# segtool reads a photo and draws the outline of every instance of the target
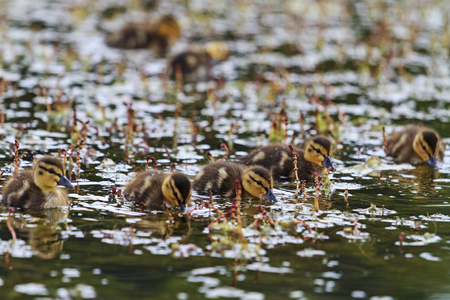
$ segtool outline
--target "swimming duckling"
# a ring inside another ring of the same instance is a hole
[[[297,154],[297,160],[298,176],[300,180],[305,180],[313,183],[314,179],[313,173],[315,172],[320,176],[326,175],[327,170],[336,171],[331,161],[332,147],[330,140],[324,136],[319,135],[311,138],[306,143],[305,150],[295,147],[294,148]],[[294,163],[294,157],[292,152],[288,146],[278,145],[270,145],[254,150],[244,157],[240,159],[241,163],[248,163],[262,166],[268,169],[271,173],[274,179],[278,180],[283,177],[292,179],[295,178]]]
[[[195,177],[193,186],[196,191],[201,194],[209,195],[210,191],[216,195],[222,195],[228,197],[236,197],[236,189],[235,180],[238,179],[241,181],[242,191],[242,197],[259,197],[263,195],[272,202],[277,202],[277,200],[273,193],[273,180],[269,172],[265,168],[258,166],[252,166],[247,168],[239,164],[231,162],[215,162],[204,167]]]
[[[34,162],[32,169],[22,171],[12,176],[5,184],[2,190],[3,198],[3,202],[11,206],[21,207],[29,209],[42,209],[68,205],[68,197],[65,192],[57,187],[58,184],[73,188],[73,186],[68,179],[64,176],[65,168],[62,162],[57,158],[45,156]]]
[[[163,203],[165,202],[168,207],[177,207],[180,211],[184,211],[186,205],[190,203],[191,191],[191,184],[186,175],[178,172],[171,173],[169,174],[154,170],[148,170],[139,173],[129,182],[124,191],[124,196],[129,200],[131,200],[137,203],[143,203],[151,209],[158,210],[163,210],[164,208]]]
[[[387,155],[393,157],[398,163],[414,163],[427,162],[430,166],[435,167],[438,161],[443,161],[444,153],[446,146],[444,142],[434,130],[423,126],[409,125],[404,130],[391,134],[386,142],[387,150]]]
[[[106,39],[106,44],[111,47],[126,49],[139,49],[152,47],[160,56],[168,51],[168,47],[172,46],[181,34],[180,26],[174,17],[170,15],[165,15],[154,24],[148,22],[140,23],[128,23],[120,30],[114,33],[109,34]]]
[[[228,53],[228,48],[225,42],[214,41],[216,42],[207,42],[203,47],[199,49],[193,48],[180,53],[171,59],[168,65],[168,73],[171,78],[176,78],[179,71],[183,81],[188,81],[205,80],[211,78],[211,69],[216,62],[226,60]]]

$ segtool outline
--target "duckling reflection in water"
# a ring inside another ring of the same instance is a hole
[[[242,196],[246,198],[249,197],[260,197],[263,195],[272,202],[277,202],[277,200],[273,193],[273,180],[268,170],[260,166],[251,166],[247,168],[245,166],[231,162],[215,162],[204,167],[195,177],[193,187],[200,194],[209,195],[210,191],[215,195],[222,195],[228,197],[236,197],[236,179],[240,180],[242,188]]]
[[[446,146],[443,140],[439,136],[437,132],[429,128],[423,126],[409,125],[403,130],[392,134],[386,141],[387,155],[393,157],[398,163],[427,163],[432,167],[436,167],[438,161],[443,161],[444,153]]]
[[[164,15],[155,23],[146,22],[140,23],[130,23],[117,32],[109,34],[106,39],[106,44],[111,47],[126,49],[139,49],[152,47],[159,56],[168,53],[168,48],[171,47],[180,36],[181,29],[176,19],[170,15]]]
[[[187,237],[190,233],[191,228],[190,225],[190,221],[189,217],[185,214],[181,215],[173,215],[173,222],[167,222],[167,218],[162,216],[160,213],[155,215],[149,215],[136,223],[136,229],[144,231],[151,231],[153,237],[157,236],[159,235],[162,239],[166,239],[173,236]]]
[[[315,172],[320,176],[327,174],[327,169],[331,171],[336,171],[331,161],[332,149],[332,145],[330,141],[327,137],[319,135],[311,138],[306,143],[305,149],[293,147],[297,154],[297,160],[298,176],[300,180],[305,180],[310,183],[314,181],[313,173]],[[270,145],[254,150],[244,157],[240,158],[240,162],[245,164],[248,163],[262,166],[268,169],[271,173],[274,179],[279,180],[283,178],[295,179],[294,160],[294,156],[291,150],[288,146],[280,145]]]
[[[64,176],[65,168],[62,162],[57,158],[45,156],[35,161],[31,170],[25,170],[15,174],[6,182],[2,190],[3,198],[3,203],[7,204],[11,206],[20,207],[28,209],[44,209],[68,205],[68,197],[65,192],[57,187],[58,183],[73,189],[73,186],[68,179]]]
[[[186,175],[179,172],[175,172],[169,174],[154,170],[149,170],[138,173],[129,183],[125,188],[124,192],[124,196],[129,200],[139,204],[143,203],[151,209],[156,210],[164,210],[164,202],[169,207],[176,207],[181,211],[185,211],[185,206],[190,203],[191,191],[191,184]]]
[[[171,59],[168,65],[168,74],[174,80],[177,76],[177,71],[181,76],[183,81],[193,81],[206,80],[211,78],[211,69],[215,63],[226,60],[228,53],[228,48],[225,42],[214,41],[216,42],[207,42],[202,48],[196,48],[194,47],[178,54]]]
[[[64,219],[66,212],[62,210],[52,209],[54,210],[47,210],[31,211],[32,218],[25,217],[20,213],[13,214],[11,218],[9,218],[10,223],[14,228],[18,238],[26,241],[37,256],[43,259],[52,259],[63,249],[64,239],[61,234],[60,222]],[[51,212],[51,216],[47,216],[47,212]]]

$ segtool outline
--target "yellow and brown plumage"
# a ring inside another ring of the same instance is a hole
[[[314,179],[313,173],[315,172],[320,176],[326,175],[327,169],[331,171],[335,170],[331,160],[332,148],[331,142],[328,138],[319,135],[311,138],[306,143],[305,150],[294,146],[297,156],[297,172],[300,180],[305,180],[313,183]],[[253,165],[261,165],[269,170],[274,179],[291,179],[295,178],[294,163],[294,154],[288,146],[280,145],[270,145],[254,150],[240,159],[241,163]]]
[[[169,173],[153,170],[149,170],[138,173],[129,183],[124,190],[124,194],[126,198],[139,204],[143,203],[151,209],[158,210],[164,209],[163,203],[166,203],[168,207],[177,207],[180,211],[184,211],[186,205],[190,203],[191,191],[191,184],[186,175],[179,172]]]
[[[166,53],[169,47],[173,45],[180,36],[181,32],[180,26],[174,17],[170,15],[165,15],[159,19],[156,23],[151,23],[147,22],[141,23],[128,23],[119,31],[109,34],[106,39],[106,44],[111,47],[126,49],[133,49],[152,48],[160,55]]]
[[[276,198],[273,193],[273,180],[270,174],[265,168],[258,166],[252,166],[247,168],[239,164],[231,162],[215,162],[204,167],[195,177],[193,187],[200,194],[209,195],[210,191],[216,195],[222,195],[228,197],[236,197],[236,179],[240,180],[240,183],[242,187],[242,197],[259,197],[263,195],[272,202],[277,202]]]
[[[46,156],[35,161],[33,165],[32,169],[22,171],[12,176],[5,184],[2,191],[3,202],[11,206],[27,208],[28,209],[42,209],[68,205],[68,197],[65,191],[58,188],[57,185],[60,184],[73,189],[73,186],[68,179],[64,176],[65,170],[63,163],[57,158]]]
[[[409,125],[405,129],[390,135],[386,142],[387,151],[387,155],[393,157],[398,163],[417,163],[426,162],[431,166],[435,167],[438,161],[443,161],[444,153],[446,146],[444,142],[439,136],[437,132],[429,128],[423,126]]]
[[[225,43],[216,41],[207,43],[202,47],[198,49],[193,48],[178,54],[170,60],[168,68],[168,73],[171,78],[177,78],[178,73],[183,81],[188,81],[205,80],[211,78],[211,69],[215,62],[226,60],[228,53],[228,48]]]

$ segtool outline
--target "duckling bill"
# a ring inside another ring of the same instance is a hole
[[[304,149],[297,147],[293,147],[297,155],[297,172],[300,180],[305,180],[312,183],[314,179],[313,173],[315,172],[320,176],[326,175],[327,170],[336,171],[331,159],[332,151],[332,145],[329,139],[324,136],[319,135],[308,140]],[[263,166],[269,170],[275,180],[283,179],[295,179],[294,160],[294,156],[292,151],[288,146],[280,145],[270,145],[254,150],[240,159],[241,163],[245,164],[249,163]]]
[[[423,126],[409,125],[405,129],[390,135],[386,142],[387,151],[387,155],[393,157],[398,163],[427,163],[432,167],[436,167],[438,161],[443,161],[444,153],[446,146],[444,142],[440,137],[437,132],[432,129]]]
[[[65,192],[57,187],[57,185],[63,185],[73,189],[73,186],[64,174],[65,169],[63,163],[58,159],[50,156],[46,156],[35,161],[31,170],[24,170],[12,176],[5,184],[2,190],[3,198],[3,202],[11,206],[20,207],[28,209],[42,209],[68,205],[68,197]]]
[[[190,203],[191,191],[191,184],[186,175],[179,172],[176,172],[169,174],[154,170],[149,170],[138,173],[130,182],[126,187],[124,191],[124,195],[127,199],[140,204],[142,203],[153,210],[164,210],[164,203],[170,207],[177,207],[180,211],[184,211],[186,205]]]
[[[194,180],[193,188],[200,194],[209,195],[210,191],[215,195],[222,195],[226,197],[236,197],[236,179],[240,180],[242,188],[242,195],[244,198],[253,197],[260,197],[264,195],[267,199],[274,203],[278,201],[273,193],[273,180],[268,170],[260,166],[252,166],[247,168],[244,166],[236,163],[228,162],[215,162],[204,167],[196,176]]]

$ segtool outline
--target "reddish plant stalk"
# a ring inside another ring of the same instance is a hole
[[[146,160],[146,170],[149,170],[149,162],[151,159],[150,155],[147,155]]]
[[[306,199],[306,180],[302,180],[301,183],[302,181],[302,186],[303,200],[302,199],[303,203]]]
[[[235,180],[236,190],[236,207],[237,219],[238,227],[241,228],[242,228],[241,217],[241,205],[242,187],[239,179],[237,179]]]
[[[20,146],[19,142],[16,138],[15,141],[15,148],[14,163],[15,169],[14,167],[14,172],[15,174],[18,170],[19,155],[18,154],[19,150],[19,146]]]
[[[387,141],[385,133],[385,128],[383,125],[382,130],[383,139],[385,154],[388,155]]]
[[[285,116],[285,129],[284,144],[285,145],[287,144],[288,132],[288,128],[289,120],[287,114]]]
[[[316,188],[316,196],[314,202],[314,206],[317,213],[319,210],[319,200],[318,202],[320,190],[320,185],[318,177],[318,175],[315,171],[313,174],[315,182]]]
[[[14,209],[12,208],[10,208],[8,216],[6,222],[7,227],[11,234],[13,239],[13,244],[16,241],[17,237],[14,229],[12,225],[11,224],[10,219],[11,215],[14,211]]]
[[[229,151],[227,145],[225,143],[221,143],[221,146],[225,149],[225,153],[221,160],[222,161],[224,161],[228,155],[229,153]]]
[[[171,156],[169,151],[167,147],[165,147],[167,146],[163,144],[162,146],[164,149],[169,159],[171,159]]]
[[[153,164],[154,169],[157,171],[158,170],[157,163],[156,159],[153,157],[151,157]]]
[[[163,203],[164,209],[171,223],[175,222],[174,221],[174,219],[168,208],[167,204],[164,201]]]
[[[296,179],[296,191],[294,195],[296,196],[298,195],[300,182],[298,175],[297,155],[295,150],[294,149],[292,145],[289,145],[289,147],[292,152],[294,157],[294,162],[293,160],[294,166],[294,171]]]

